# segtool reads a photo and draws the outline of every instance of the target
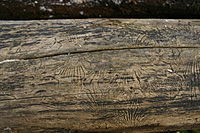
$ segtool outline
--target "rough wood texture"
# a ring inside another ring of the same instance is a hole
[[[0,19],[38,19],[61,18],[72,18],[105,17],[113,17],[117,18],[121,17],[126,18],[169,18],[200,18],[200,0],[0,0]]]
[[[0,29],[0,109],[0,132],[70,132],[94,131],[99,132],[150,132],[183,129],[191,129],[200,128],[200,20],[134,20],[112,19],[89,19],[87,20],[65,20],[43,21],[19,21],[15,22],[0,21]]]

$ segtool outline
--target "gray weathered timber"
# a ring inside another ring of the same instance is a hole
[[[129,49],[133,48],[158,47],[199,47],[200,37],[200,20],[171,20],[167,19],[163,20],[157,20],[145,19],[141,20],[135,19],[88,19],[84,20],[57,20],[45,21],[47,20],[39,21],[0,21],[0,61],[7,59],[20,58],[20,59],[29,58],[37,58],[45,56],[57,55],[61,54],[76,53],[90,51],[122,49],[126,48]]]
[[[34,132],[86,132],[90,131],[103,132],[151,132],[184,129],[193,129],[200,128],[200,20],[151,20],[95,19],[87,19],[85,20],[62,20],[40,21],[0,21],[0,29],[1,27],[0,37],[0,132],[15,132],[19,133]]]

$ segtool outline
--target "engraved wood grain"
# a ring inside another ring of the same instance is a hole
[[[31,58],[42,57],[46,55],[53,54],[64,54],[87,50],[92,51],[98,49],[111,49],[129,47],[133,48],[136,47],[174,47],[183,46],[198,47],[200,31],[199,30],[199,21],[191,20],[180,21],[176,20],[130,20],[132,19],[127,20],[119,19],[121,20],[113,19],[89,19],[85,21],[83,20],[49,20],[45,22],[37,21],[29,21],[27,22],[19,21],[16,23],[12,22],[12,21],[8,23],[0,22],[0,25],[2,29],[0,37],[1,41],[1,46],[0,52],[1,60],[7,59],[18,58]],[[193,40],[191,44],[192,38]]]
[[[16,22],[0,23],[2,29],[0,37],[2,43],[0,46],[0,132],[8,131],[13,132],[61,132],[89,132],[152,132],[182,129],[186,128],[191,129],[199,128],[200,121],[199,118],[200,101],[199,103],[200,83],[199,79],[200,73],[199,22],[194,20],[149,20],[119,20],[99,19],[93,20],[89,19],[87,20],[63,20]]]

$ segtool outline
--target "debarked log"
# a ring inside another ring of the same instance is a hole
[[[200,0],[0,0],[0,19],[49,19],[62,18],[60,19],[69,18],[97,18],[101,17],[106,18],[136,18],[190,18],[194,19],[200,18]]]
[[[193,129],[200,128],[200,20],[154,20],[112,19],[88,19],[86,20],[59,20],[37,21],[0,21],[0,87],[0,132],[15,132],[19,133],[36,132],[111,132],[117,133],[127,132],[153,132],[186,129]]]

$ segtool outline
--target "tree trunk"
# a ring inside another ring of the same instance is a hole
[[[94,0],[36,0],[0,0],[0,19],[43,19],[60,18],[64,19],[65,18],[89,18],[93,17],[94,18],[103,17],[128,18],[186,18],[200,18],[200,0]]]
[[[112,132],[117,133],[128,132],[150,132],[165,131],[181,129],[193,129],[200,128],[200,24],[199,20],[151,20],[97,19],[88,19],[86,20],[59,20],[37,21],[0,21],[0,29],[0,109],[0,132],[15,132],[19,133],[36,132],[86,132],[90,131],[95,132]]]

